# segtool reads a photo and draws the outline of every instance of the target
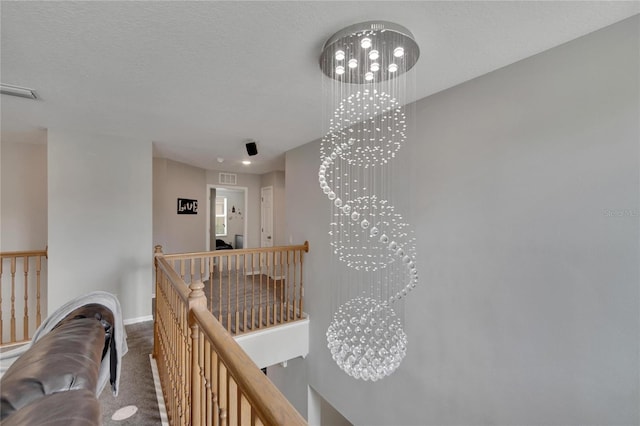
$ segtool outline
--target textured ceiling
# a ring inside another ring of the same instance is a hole
[[[35,89],[41,98],[37,101],[1,96],[2,140],[33,142],[43,139],[43,129],[56,128],[120,135],[143,141],[153,141],[155,154],[201,167],[260,173],[283,167],[283,152],[322,136],[322,74],[318,67],[318,55],[325,40],[339,29],[357,22],[376,19],[396,22],[412,30],[421,49],[421,58],[414,69],[417,92],[410,100],[419,99],[553,47],[640,12],[639,2],[299,2],[68,2],[1,2],[1,81]],[[244,139],[258,140],[259,153],[251,167],[238,164],[245,156]],[[218,156],[226,159],[221,167],[215,160]]]

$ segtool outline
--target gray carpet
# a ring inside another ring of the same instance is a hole
[[[158,407],[149,356],[153,347],[153,321],[143,322],[126,326],[128,336],[127,340],[129,351],[123,358],[120,386],[118,397],[114,397],[109,386],[106,386],[99,398],[101,404],[103,416],[103,425],[108,426],[122,425],[141,426],[162,424]],[[124,420],[117,421],[110,419],[118,409],[130,405],[136,406],[138,410],[134,415]]]
[[[245,276],[241,274],[234,275],[230,278],[224,273],[221,281],[219,275],[212,281],[204,281],[204,290],[210,311],[231,334],[239,334],[259,327],[261,319],[263,326],[267,326],[267,322],[273,325],[273,312],[276,311],[276,318],[278,322],[284,322],[288,311],[290,320],[295,319],[293,311],[293,288],[288,288],[285,279],[274,279],[264,275]],[[228,307],[231,307],[232,316],[230,325],[227,315],[229,311]],[[240,322],[236,324],[235,312],[239,313]],[[259,317],[259,307],[263,307],[263,318]],[[267,305],[271,316],[267,319]],[[299,298],[299,293],[296,293],[296,303]],[[244,318],[245,312],[247,316],[246,325]],[[289,299],[289,304],[283,304]]]

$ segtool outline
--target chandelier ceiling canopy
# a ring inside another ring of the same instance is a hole
[[[419,48],[411,32],[403,26],[388,21],[367,21],[350,26],[334,34],[324,45],[320,59],[320,66],[324,74],[343,83],[359,84],[379,82],[392,79],[410,70],[415,64],[419,57]]]

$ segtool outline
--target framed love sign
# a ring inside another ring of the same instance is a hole
[[[177,198],[177,214],[197,214],[198,205],[198,201],[193,199]]]

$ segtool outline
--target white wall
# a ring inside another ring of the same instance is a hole
[[[205,251],[207,235],[206,230],[207,202],[205,170],[182,163],[162,158],[153,158],[153,165],[153,235],[154,245],[163,245],[163,253],[180,253]],[[198,213],[194,215],[177,214],[177,198],[198,199]]]
[[[153,254],[152,227],[152,142],[122,139],[117,137],[76,133],[62,130],[50,129],[48,135],[48,162],[49,296],[49,313],[72,298],[97,289],[117,294],[126,320],[151,315],[152,264]]]
[[[40,144],[18,143],[2,140],[0,146],[1,167],[0,238],[0,251],[37,250],[43,250],[47,244],[47,150],[45,133],[45,143]]]
[[[357,381],[340,372],[326,348],[325,333],[332,313],[325,272],[331,258],[327,235],[328,203],[317,184],[319,141],[287,152],[286,184],[289,232],[296,241],[308,239],[312,247],[306,259],[305,306],[311,317],[311,349],[306,360],[282,377],[281,387],[303,413],[307,406],[296,397],[307,389],[295,376],[302,375],[330,403],[354,424],[383,425],[444,424],[639,424],[639,365],[639,193],[639,16],[419,101],[416,106],[415,128],[396,161],[413,171],[418,186],[396,181],[399,193],[414,198],[410,221],[416,226],[421,284],[406,300],[405,328],[409,338],[408,355],[394,375],[376,383]]]

